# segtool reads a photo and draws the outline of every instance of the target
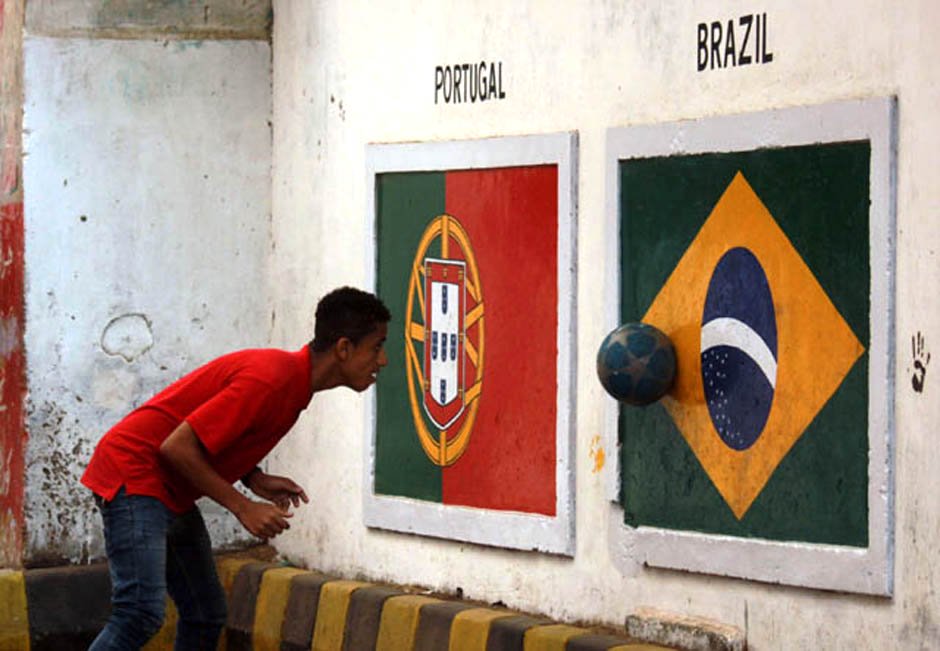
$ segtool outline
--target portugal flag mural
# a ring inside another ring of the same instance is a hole
[[[376,289],[394,313],[386,347],[390,366],[379,378],[376,395],[374,474],[374,494],[457,506],[549,516],[556,515],[559,272],[558,265],[558,165],[544,164],[454,171],[380,173],[375,176],[377,260]]]

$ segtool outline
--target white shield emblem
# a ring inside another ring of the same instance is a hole
[[[426,333],[424,345],[424,365],[425,379],[424,404],[426,412],[435,426],[442,430],[450,426],[460,415],[464,408],[464,357],[465,263],[461,261],[426,258],[425,263],[425,315]]]

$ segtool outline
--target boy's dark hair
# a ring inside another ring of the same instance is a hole
[[[325,295],[319,302],[316,308],[314,338],[311,344],[312,351],[321,352],[328,350],[342,337],[346,337],[356,344],[363,338],[374,331],[381,324],[391,321],[391,314],[382,301],[373,294],[349,286],[336,289]]]

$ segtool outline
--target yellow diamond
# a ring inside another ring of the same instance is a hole
[[[642,319],[667,333],[675,345],[678,364],[676,382],[672,392],[662,400],[668,412],[717,489],[738,519],[743,517],[782,460],[842,382],[865,349],[758,196],[740,172],[733,179]],[[701,321],[711,272],[726,251],[738,247],[748,248],[761,263],[770,286],[776,318],[778,342],[776,388],[766,425],[754,444],[745,450],[734,450],[722,441],[712,422],[706,402],[701,369]]]

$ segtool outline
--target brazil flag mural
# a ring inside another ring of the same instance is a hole
[[[373,494],[447,506],[553,518],[558,516],[560,491],[557,479],[559,447],[566,448],[567,431],[559,446],[559,164],[552,162],[478,168],[376,172],[375,177],[376,289],[395,315],[386,347],[390,365],[376,387]],[[498,537],[479,542],[503,543]]]
[[[609,140],[619,234],[619,323],[641,321],[656,326],[673,340],[677,357],[676,381],[668,395],[648,408],[619,407],[620,495],[625,525],[649,537],[646,562],[771,580],[883,593],[890,588],[890,440],[893,425],[892,260],[893,189],[892,102],[881,100],[777,111],[621,131]],[[695,548],[700,541],[720,541],[721,547]],[[863,580],[843,579],[860,570]]]
[[[623,409],[624,497],[626,522],[717,533],[861,546],[867,546],[867,366],[865,362],[869,309],[868,224],[869,142],[853,142],[726,153],[622,161],[623,320],[644,320],[672,334],[679,361],[676,388],[662,406],[647,410]],[[669,232],[664,234],[662,215],[669,215]]]

